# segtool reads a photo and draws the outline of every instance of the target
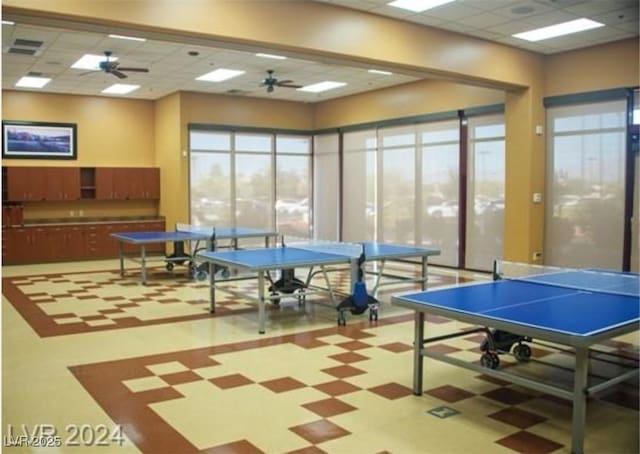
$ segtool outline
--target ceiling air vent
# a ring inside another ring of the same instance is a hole
[[[11,54],[31,55],[32,56],[36,54],[36,49],[29,49],[14,47],[10,47],[7,52]]]
[[[26,47],[39,48],[43,45],[43,41],[41,41],[22,39],[19,38],[14,41],[14,46]]]
[[[248,91],[237,89],[231,89],[226,91],[226,93],[230,95],[245,95],[249,93]]]

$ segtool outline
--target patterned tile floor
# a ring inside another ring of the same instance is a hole
[[[55,428],[62,441],[61,452],[228,453],[408,453],[569,452],[571,406],[562,400],[442,363],[426,359],[424,395],[412,395],[412,313],[388,304],[389,294],[411,290],[410,286],[384,288],[379,322],[369,322],[366,316],[348,316],[346,327],[336,327],[335,310],[328,305],[286,303],[268,310],[267,335],[257,335],[257,309],[238,297],[225,297],[214,317],[208,313],[207,285],[161,275],[148,286],[139,285],[136,274],[120,279],[115,261],[3,268],[2,346],[3,350],[3,445],[7,436],[45,424]],[[638,452],[638,381],[626,383],[589,402],[586,444],[587,452],[625,453]],[[525,372],[567,382],[571,376],[571,356],[537,343]],[[470,361],[478,361],[481,336],[471,335],[430,346],[436,351]],[[638,332],[600,346],[603,351],[620,352],[637,359]],[[98,447],[86,434],[100,429],[111,430],[121,426],[126,440],[122,445],[106,438],[107,446]],[[431,267],[430,286],[455,284],[462,278],[451,271]],[[463,329],[469,326],[432,316],[429,325],[433,335]],[[68,446],[74,426],[87,426],[79,446]],[[605,376],[616,366],[600,361],[594,362],[592,374]],[[346,277],[337,273],[331,277],[336,286],[345,285]],[[512,358],[502,356],[503,367],[516,367]],[[34,452],[29,448],[4,448],[3,452]],[[543,361],[558,364],[559,368],[542,367]],[[255,281],[241,284],[255,290]]]

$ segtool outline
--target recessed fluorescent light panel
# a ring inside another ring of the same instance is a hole
[[[85,54],[70,67],[75,69],[94,70],[100,70],[99,63],[106,60],[106,56],[102,55]],[[110,57],[110,61],[118,61],[117,57]]]
[[[18,80],[15,86],[17,87],[30,88],[42,88],[51,81],[51,78],[35,77],[29,76],[25,76]]]
[[[604,24],[586,18],[582,18],[562,23],[533,30],[512,35],[514,37],[534,42],[588,30],[604,26]]]
[[[319,83],[308,85],[298,89],[300,91],[311,92],[316,93],[325,91],[341,87],[346,85],[346,83],[340,82],[329,81],[325,81]]]
[[[384,75],[391,75],[394,73],[387,71],[373,69],[369,69],[368,72],[370,73]]]
[[[396,0],[389,3],[387,5],[399,8],[415,12],[422,12],[454,1],[456,0]]]
[[[109,94],[127,94],[136,90],[140,88],[140,85],[122,84],[114,84],[109,87],[103,90],[102,89],[102,93]]]
[[[15,22],[7,20],[2,20],[2,24],[5,25],[15,25]]]
[[[245,73],[245,71],[237,70],[225,69],[221,68],[208,73],[203,75],[196,78],[196,80],[214,82],[219,82],[227,80],[236,77]]]
[[[273,54],[261,53],[256,53],[255,55],[259,57],[266,58],[281,60],[283,60],[287,58],[288,57]]]
[[[139,41],[143,42],[147,40],[144,38],[135,37],[120,35],[114,34],[110,34],[109,37],[111,38],[122,39],[126,40]]]

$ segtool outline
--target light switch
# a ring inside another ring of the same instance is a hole
[[[540,193],[534,193],[533,196],[533,202],[536,203],[541,203],[542,201],[542,194]]]

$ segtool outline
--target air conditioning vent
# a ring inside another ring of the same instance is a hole
[[[14,45],[17,46],[28,47],[39,48],[43,45],[43,41],[30,40],[24,39],[19,39],[21,38],[14,40]]]
[[[229,89],[231,90],[227,90],[226,93],[232,95],[245,95],[249,93],[248,91],[237,89]]]
[[[36,54],[36,49],[28,49],[13,47],[12,47],[8,49],[8,53],[13,54],[29,55],[32,56]]]
[[[27,76],[32,77],[42,77],[44,76],[43,73],[39,72],[31,71],[27,73]]]

